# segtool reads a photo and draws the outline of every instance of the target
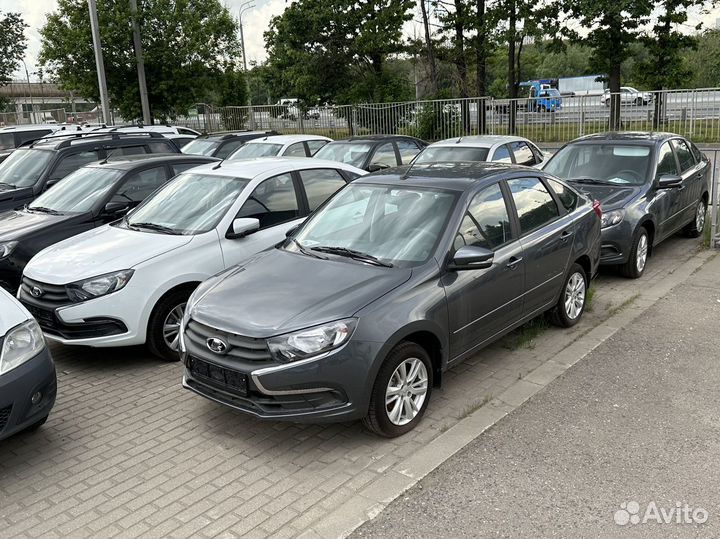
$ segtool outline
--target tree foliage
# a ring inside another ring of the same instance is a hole
[[[10,82],[12,74],[24,56],[27,43],[25,32],[26,25],[20,14],[11,12],[4,14],[0,11],[0,87]],[[6,103],[4,98],[0,97],[0,107],[4,107]]]
[[[140,23],[150,109],[155,118],[167,118],[182,114],[194,103],[202,101],[212,94],[212,89],[224,85],[224,71],[233,72],[239,55],[236,23],[220,0],[140,0],[138,4],[138,19]],[[73,90],[84,97],[98,101],[99,95],[87,2],[83,0],[59,0],[57,11],[49,15],[46,23],[40,31],[42,38],[41,63],[65,88]],[[141,113],[128,0],[98,0],[97,7],[109,97],[112,107],[117,107],[124,118],[138,118]]]

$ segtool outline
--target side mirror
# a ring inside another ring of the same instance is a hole
[[[231,230],[226,235],[226,239],[239,239],[255,232],[259,229],[260,224],[258,218],[237,218],[232,222]]]
[[[662,174],[658,179],[658,189],[667,189],[680,187],[682,184],[682,177],[678,175],[672,174]]]
[[[103,213],[110,216],[119,216],[127,212],[130,208],[129,204],[125,202],[110,202],[105,205]]]
[[[477,246],[463,246],[457,250],[448,266],[448,269],[459,271],[460,270],[483,269],[491,267],[493,263],[494,256],[493,252],[485,248]]]
[[[369,165],[368,164],[367,171],[370,172],[376,172],[389,167],[390,166],[379,163],[373,163]]]
[[[288,229],[285,234],[286,238],[293,236],[300,226],[300,224],[298,224]]]

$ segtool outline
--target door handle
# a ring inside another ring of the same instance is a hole
[[[560,237],[561,242],[566,242],[573,234],[573,232],[567,230],[563,232]]]
[[[523,259],[522,257],[511,257],[509,261],[506,265],[506,267],[512,269],[510,270],[514,270]]]
[[[683,184],[682,184],[678,187],[678,191],[681,191],[685,189],[687,187]]]

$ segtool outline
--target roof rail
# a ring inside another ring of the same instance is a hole
[[[51,142],[55,140],[62,140],[57,147],[58,149],[63,148],[70,147],[72,142],[79,139],[84,140],[104,139],[119,140],[125,138],[131,138],[141,136],[146,136],[150,138],[165,138],[161,133],[153,132],[132,133],[118,132],[89,133],[87,132],[71,132],[65,135],[59,135],[51,136],[35,140],[31,145],[31,147],[37,144]]]

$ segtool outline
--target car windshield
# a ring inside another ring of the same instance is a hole
[[[304,224],[285,248],[305,252],[336,254],[364,261],[376,262],[380,264],[407,267],[422,263],[431,257],[444,230],[452,208],[457,197],[454,193],[439,189],[404,187],[381,185],[350,184],[342,190]]]
[[[486,161],[488,156],[489,148],[453,146],[449,147],[441,146],[435,147],[429,146],[419,153],[413,164],[444,162],[473,162]]]
[[[198,138],[189,142],[182,147],[181,152],[187,154],[207,156],[212,156],[215,150],[219,147],[220,143],[219,141],[205,138]]]
[[[121,171],[107,168],[93,167],[84,167],[72,173],[34,200],[28,207],[28,211],[34,211],[66,213],[81,213],[91,210],[98,201],[106,196],[122,175]]]
[[[0,133],[0,150],[11,149],[15,147],[14,135],[11,133]]]
[[[249,143],[239,148],[226,159],[233,160],[272,156],[277,156],[282,148],[282,144],[269,143],[264,142],[260,143]]]
[[[651,160],[651,147],[643,145],[630,145],[619,143],[604,143],[591,143],[571,144],[566,146],[557,152],[544,167],[544,171],[569,181],[589,183],[604,183],[612,185],[642,185],[647,181]]]
[[[208,175],[200,173],[186,173],[178,176],[142,203],[121,225],[132,229],[145,230],[175,234],[193,235],[207,232],[215,227],[251,180],[226,176]]]
[[[542,91],[545,93],[549,96],[554,97],[560,96],[561,95],[559,91],[556,89],[550,89]]]
[[[347,164],[358,167],[362,166],[366,158],[372,147],[372,144],[368,143],[342,142],[332,142],[321,148],[314,156],[315,158],[341,162]]]
[[[0,188],[5,187],[26,187],[34,185],[39,179],[53,157],[54,152],[44,150],[32,149],[18,149],[11,154],[7,159],[0,164]]]

